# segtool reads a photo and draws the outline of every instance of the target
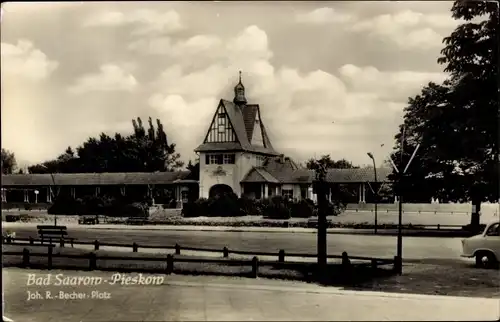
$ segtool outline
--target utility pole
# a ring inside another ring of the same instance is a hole
[[[322,165],[318,165],[318,167],[316,170],[316,179],[315,183],[317,195],[318,205],[318,223],[317,246],[317,256],[318,272],[321,279],[324,280],[327,274],[327,220],[326,218],[328,206],[326,181],[326,168]]]
[[[397,174],[398,192],[399,203],[398,224],[397,247],[397,251],[396,262],[395,264],[397,273],[400,275],[402,274],[402,261],[403,255],[402,248],[402,226],[403,204],[403,189],[405,185],[405,175],[421,144],[417,144],[414,151],[404,169],[400,171],[390,156],[390,161],[393,167]],[[400,165],[403,166],[404,144],[406,127],[403,125],[403,130],[401,138],[401,142]]]

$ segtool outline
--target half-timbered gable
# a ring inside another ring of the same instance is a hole
[[[217,143],[230,142],[232,143],[237,142],[237,138],[230,120],[226,109],[222,101],[221,101],[217,110],[213,118],[209,129],[205,139],[204,143]]]

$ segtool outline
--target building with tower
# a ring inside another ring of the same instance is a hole
[[[47,174],[22,174],[2,175],[2,204],[13,203],[50,203],[53,198],[54,187],[74,198],[80,198],[86,195],[119,194],[123,196],[147,194],[162,204],[174,196],[176,202],[168,202],[176,207],[181,207],[185,203],[200,197],[207,198],[231,192],[239,196],[260,199],[278,195],[293,199],[317,199],[311,185],[316,175],[314,171],[303,168],[288,157],[276,151],[269,138],[259,104],[248,103],[240,72],[239,81],[234,88],[234,97],[232,101],[220,99],[202,142],[194,151],[199,155],[200,165],[199,182],[195,181],[189,171],[144,173],[69,173]],[[349,203],[368,203],[373,197],[369,188],[371,182],[386,182],[392,169],[378,168],[376,181],[373,167],[360,169],[328,169],[326,180],[331,184],[341,184],[350,186],[353,196]]]

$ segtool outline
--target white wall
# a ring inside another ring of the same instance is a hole
[[[231,187],[238,196],[241,196],[241,188],[240,183],[253,166],[257,166],[257,160],[256,155],[250,153],[238,152],[235,155],[235,164],[224,164],[220,165],[216,164],[205,165],[205,155],[208,153],[200,153],[200,197],[207,198],[209,197],[209,192],[211,187],[217,184],[225,184]],[[220,167],[226,172],[225,175],[214,175],[213,172]]]

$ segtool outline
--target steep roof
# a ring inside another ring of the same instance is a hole
[[[187,178],[190,172],[188,171],[180,171],[176,172],[130,173],[58,173],[54,174],[55,185],[136,185],[159,184],[171,184],[178,180],[183,180]],[[11,174],[11,175],[1,175],[1,186],[48,186],[53,184],[52,179],[50,174]]]
[[[247,183],[254,182],[264,182],[275,183],[274,179],[281,183],[304,183],[311,184],[315,178],[315,171],[299,167],[289,158],[280,155],[280,157],[268,158],[264,166],[252,168],[242,181]],[[351,183],[374,182],[375,180],[373,168],[363,168],[359,169],[328,169],[326,180],[331,183]],[[377,168],[377,181],[380,182],[388,181],[388,176],[393,170],[386,168]],[[264,173],[268,174],[269,178],[262,175]]]
[[[264,124],[260,122],[263,134],[264,147],[251,145],[251,142],[256,114],[259,113],[260,106],[254,104],[239,106],[229,101],[221,99],[219,105],[222,105],[225,109],[233,129],[236,136],[236,142],[206,142],[202,144],[195,149],[196,152],[223,151],[236,150],[246,151],[271,155],[279,155],[274,149],[267,134]]]

